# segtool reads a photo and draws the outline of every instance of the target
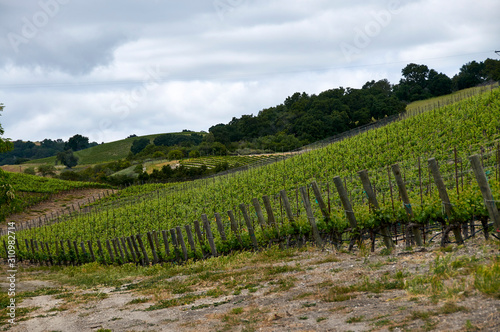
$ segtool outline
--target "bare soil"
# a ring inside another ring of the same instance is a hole
[[[150,311],[146,309],[158,302],[157,298],[170,299],[182,298],[185,294],[160,293],[151,294],[124,286],[116,288],[100,286],[90,290],[51,282],[46,270],[26,270],[20,277],[18,290],[61,286],[72,298],[50,295],[28,297],[22,301],[19,308],[29,308],[29,313],[14,326],[3,325],[9,331],[97,331],[104,328],[113,331],[483,331],[500,331],[500,298],[483,294],[474,287],[474,275],[458,265],[443,275],[443,291],[437,295],[429,283],[428,290],[413,293],[406,285],[433,272],[435,260],[448,257],[450,261],[471,258],[479,264],[487,265],[500,256],[500,247],[497,240],[488,242],[478,237],[467,241],[466,245],[443,251],[435,243],[422,250],[407,251],[401,244],[391,255],[384,255],[379,247],[374,254],[358,249],[351,253],[308,248],[294,252],[294,257],[283,257],[282,261],[268,263],[264,261],[224,272],[219,280],[201,281],[194,285],[193,294],[205,294],[209,290],[224,289],[228,283],[245,284],[246,272],[257,270],[256,275],[264,275],[269,268],[290,267],[243,290],[220,294],[214,291],[212,296],[202,296],[193,302]],[[332,297],[332,289],[364,283],[369,283],[373,287],[364,290],[359,288],[343,297]],[[376,283],[391,279],[399,273],[405,286],[394,289],[390,287],[375,288]],[[190,275],[180,275],[166,280],[171,283],[187,280]],[[73,300],[89,293],[98,294],[82,302]],[[129,281],[132,285],[149,279],[146,275]]]
[[[101,197],[113,193],[113,190],[109,189],[78,189],[53,195],[50,200],[42,201],[20,213],[12,214],[6,218],[7,222],[15,222],[17,229],[22,229],[23,225],[30,223],[37,226],[43,223],[45,219],[57,214],[65,214],[77,210],[95,199],[97,200],[99,196]],[[6,229],[7,224],[0,225],[0,230]]]

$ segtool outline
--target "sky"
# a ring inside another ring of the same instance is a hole
[[[387,79],[395,85],[401,78],[401,69],[410,63],[424,64],[451,77],[467,62],[500,58],[494,51],[500,49],[500,2],[496,0],[457,0],[452,2],[439,0],[355,0],[142,0],[44,0],[30,1],[0,0],[0,101],[5,107],[0,119],[6,138],[39,141],[46,138],[66,140],[77,133],[99,143],[123,139],[132,134],[142,135],[190,130],[207,132],[211,126],[248,114],[257,115],[260,110],[280,104],[296,91],[314,94],[340,87],[361,88],[366,81]]]

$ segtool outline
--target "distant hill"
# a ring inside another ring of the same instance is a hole
[[[105,143],[73,153],[79,158],[79,165],[89,165],[110,162],[122,159],[127,157],[130,151],[131,146],[136,139],[147,138],[152,142],[157,137],[164,134],[154,134],[142,136],[131,137],[113,142]],[[56,160],[55,156],[46,158],[33,160],[28,162],[30,164],[54,164]],[[181,132],[179,133],[172,133],[178,135],[188,135],[193,132]]]

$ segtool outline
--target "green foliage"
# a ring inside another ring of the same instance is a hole
[[[56,157],[56,161],[59,162],[69,168],[72,168],[78,164],[78,157],[74,155],[73,151],[71,149],[69,150],[63,151],[58,153]]]
[[[134,140],[130,149],[131,152],[135,155],[139,153],[145,149],[150,143],[150,140],[147,138],[141,138]]]
[[[309,95],[305,93],[296,93],[286,99],[282,104],[262,110],[257,116],[245,115],[238,119],[234,118],[227,124],[220,124],[213,126],[209,129],[215,140],[228,146],[233,142],[245,141],[254,143],[255,147],[277,151],[288,151],[296,148],[301,145],[314,142],[343,132],[349,129],[369,123],[373,119],[380,119],[386,116],[399,113],[404,110],[404,104],[393,95],[388,80],[382,80],[378,82],[369,82],[361,89],[341,88],[324,91],[317,95]]]
[[[31,175],[36,175],[36,172],[34,167],[30,167],[26,168],[23,172],[23,173]]]
[[[481,195],[468,170],[467,156],[480,151],[482,146],[491,147],[493,141],[499,138],[500,116],[500,91],[494,91],[445,107],[406,118],[381,128],[372,130],[318,149],[295,155],[285,160],[231,175],[182,183],[174,185],[137,187],[130,191],[127,199],[110,202],[93,212],[91,218],[87,215],[62,217],[61,222],[39,230],[20,231],[18,236],[37,237],[41,231],[49,242],[56,237],[95,241],[96,237],[105,239],[171,228],[190,224],[204,212],[211,220],[216,212],[221,213],[227,235],[231,225],[225,212],[233,210],[242,241],[231,237],[227,242],[222,241],[212,226],[218,252],[227,252],[242,248],[252,248],[249,234],[238,207],[242,203],[246,205],[253,222],[257,241],[262,244],[269,244],[269,234],[278,235],[269,232],[270,227],[262,229],[256,221],[255,211],[251,204],[253,198],[269,195],[281,238],[300,243],[311,241],[311,225],[304,212],[302,199],[296,189],[301,186],[307,186],[320,233],[341,243],[353,235],[368,231],[378,233],[382,225],[409,221],[404,205],[398,199],[393,177],[389,180],[387,167],[395,163],[399,163],[406,179],[415,219],[418,223],[440,222],[446,225],[456,221],[462,223],[486,213]],[[443,206],[426,166],[419,167],[419,156],[423,161],[434,156],[440,161],[440,168],[446,179],[454,212],[449,221],[443,212]],[[333,185],[330,180],[335,176],[340,176],[350,194],[354,213],[358,222],[358,228],[348,230],[348,223],[337,195],[332,195]],[[374,214],[366,203],[366,197],[355,171],[368,168],[381,208]],[[330,217],[324,219],[309,185],[313,181],[318,181],[325,201],[329,198]],[[455,185],[453,155],[454,147],[463,163],[464,188],[457,195]],[[284,188],[287,193],[294,217],[294,223],[289,222],[279,194]],[[441,291],[442,281],[448,270],[436,275],[434,282],[426,281],[427,287],[430,283],[438,295]],[[485,154],[483,161],[486,167],[495,165],[494,154]],[[171,177],[173,170],[168,167],[153,173]],[[492,192],[498,192],[499,184],[491,179]],[[188,166],[181,166],[177,174],[188,174]],[[446,268],[446,262],[438,261],[434,269]],[[196,243],[197,251],[201,252],[200,245]],[[209,252],[206,240],[204,250]]]
[[[182,151],[178,150],[171,150],[168,154],[168,159],[171,160],[178,160],[183,158],[183,154]]]
[[[477,289],[483,293],[500,299],[500,259],[497,259],[493,264],[484,266],[480,266],[476,269],[474,285]]]
[[[65,145],[64,149],[67,150],[77,151],[85,149],[91,146],[91,144],[89,144],[89,138],[81,135],[80,134],[76,134],[68,140],[68,141]],[[94,146],[98,143],[93,143]]]
[[[38,171],[45,177],[46,176],[53,176],[56,174],[56,170],[54,166],[52,165],[41,165],[38,167]],[[24,172],[27,174],[36,175],[29,172]]]

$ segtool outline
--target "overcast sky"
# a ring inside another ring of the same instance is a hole
[[[6,137],[34,141],[46,138],[66,140],[75,134],[81,134],[99,143],[121,139],[133,134],[141,135],[181,131],[185,129],[208,131],[210,126],[228,121],[243,114],[256,114],[262,109],[282,103],[286,97],[297,91],[312,94],[341,86],[359,88],[367,81],[387,78],[393,84],[400,80],[402,67],[412,62],[426,65],[451,77],[467,62],[489,58],[500,59],[493,51],[500,48],[500,1],[496,0],[380,0],[347,1],[333,0],[139,0],[104,1],[49,0],[0,0],[0,102],[6,106],[0,120]]]

